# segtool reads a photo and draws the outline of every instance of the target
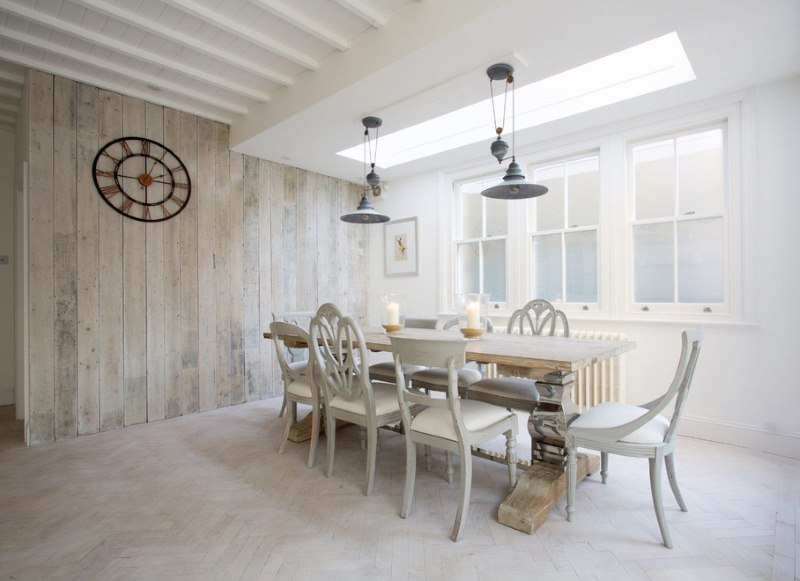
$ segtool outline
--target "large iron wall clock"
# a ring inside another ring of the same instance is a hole
[[[132,219],[145,222],[160,222],[175,216],[187,206],[191,193],[191,181],[185,166],[177,155],[167,147],[147,138],[135,137],[123,137],[112,141],[101,148],[94,159],[93,170],[94,181],[101,198],[114,210]]]

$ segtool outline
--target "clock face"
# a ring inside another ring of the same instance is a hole
[[[187,205],[191,192],[191,182],[186,168],[176,154],[166,147],[152,140],[138,137],[123,137],[110,142],[100,149],[94,160],[93,171],[94,182],[101,197],[111,208],[128,217],[139,221],[150,222],[164,221],[175,216]]]

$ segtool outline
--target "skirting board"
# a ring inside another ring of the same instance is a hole
[[[767,452],[792,458],[800,459],[800,433],[775,432],[754,426],[726,422],[700,417],[684,416],[681,421],[679,433],[684,436],[700,438],[722,443],[726,443],[750,449]]]
[[[10,405],[14,404],[14,392],[13,388],[6,390],[0,390],[0,406]]]

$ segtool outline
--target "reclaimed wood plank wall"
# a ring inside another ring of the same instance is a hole
[[[280,395],[282,388],[272,345],[261,337],[275,312],[315,309],[321,302],[333,301],[345,311],[362,317],[366,313],[367,229],[341,222],[338,216],[356,207],[359,195],[355,184],[230,151],[226,125],[44,73],[29,72],[29,254],[30,322],[29,443],[34,445]],[[122,217],[100,201],[90,173],[95,153],[108,141],[125,135],[144,136],[161,142],[177,153],[189,170],[193,185],[192,199],[183,213],[163,223],[145,224]]]

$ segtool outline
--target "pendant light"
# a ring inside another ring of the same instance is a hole
[[[498,136],[491,146],[491,153],[501,164],[506,158],[509,147],[507,142],[502,138],[503,128],[505,124],[506,106],[509,87],[511,87],[512,107],[511,161],[501,184],[482,190],[481,195],[485,197],[498,199],[513,200],[537,197],[547,193],[548,188],[527,181],[515,159],[514,142],[514,118],[515,114],[513,65],[498,62],[487,69],[490,85],[494,124]],[[505,81],[505,92],[503,105],[502,124],[498,126],[494,98],[493,81]]]
[[[379,223],[389,221],[389,217],[379,213],[375,210],[369,198],[370,193],[380,184],[380,177],[375,171],[375,163],[377,156],[378,129],[382,124],[382,120],[377,117],[365,117],[361,120],[365,128],[364,135],[364,170],[365,178],[363,195],[356,211],[341,216],[340,219],[345,222],[363,224]],[[370,135],[370,129],[375,129],[375,149],[373,153]],[[367,174],[367,152],[369,148],[370,170]]]

